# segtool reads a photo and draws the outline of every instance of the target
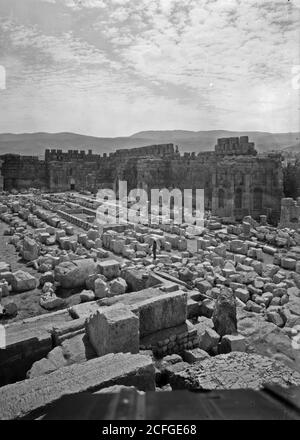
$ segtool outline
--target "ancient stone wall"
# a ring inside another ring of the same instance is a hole
[[[63,150],[57,149],[46,149],[45,152],[45,162],[56,161],[70,162],[79,160],[80,161],[88,161],[86,162],[96,161],[99,159],[100,155],[93,154],[91,149],[87,151],[87,154],[85,150],[77,151],[79,150],[69,150],[66,152],[61,151]]]
[[[97,184],[97,162],[88,162],[84,160],[78,160],[74,161],[52,161],[46,163],[47,175],[47,187],[52,191],[84,190],[95,191]]]
[[[218,161],[213,178],[212,213],[221,216],[234,218],[239,220],[248,214],[257,219],[261,215],[267,215],[270,220],[278,220],[280,213],[280,204],[283,193],[282,189],[283,181],[281,162],[279,156],[239,156],[235,158],[225,157],[220,161]]]
[[[257,218],[261,215],[267,215],[270,220],[279,221],[283,182],[281,159],[279,154],[257,155],[253,142],[249,142],[247,135],[242,137],[218,139],[215,151],[209,152],[180,154],[173,144],[154,145],[138,148],[118,150],[114,153],[99,155],[89,152],[72,150],[65,152],[61,150],[46,150],[44,163],[37,158],[15,155],[5,155],[3,169],[4,185],[5,189],[33,187],[46,187],[51,191],[88,190],[95,193],[102,188],[110,188],[118,191],[119,181],[127,181],[128,192],[134,188],[144,188],[150,194],[150,189],[205,189],[205,208],[211,210],[214,215],[240,220],[247,214]]]
[[[187,155],[180,157],[175,157],[164,159],[145,158],[138,161],[138,187],[142,187],[150,193],[151,188],[155,188],[159,189],[166,188],[170,190],[177,188],[183,191],[185,189],[205,189],[205,195],[206,209],[211,209],[212,179],[212,173],[215,168],[215,162],[203,161],[198,157]]]
[[[202,153],[198,155],[186,153],[182,156],[173,155],[167,158],[143,158],[138,161],[137,168],[137,178],[138,186],[145,189],[150,193],[150,188],[166,188],[170,190],[174,188],[185,189],[204,189],[205,197],[205,208],[211,210],[212,214],[239,220],[248,214],[258,219],[260,215],[267,215],[270,220],[275,221],[279,219],[280,213],[280,203],[283,196],[283,179],[280,155],[256,155],[253,144],[246,142],[247,137],[241,141],[237,138],[237,143],[232,145],[221,138],[221,146],[225,146],[222,153]],[[236,146],[236,153],[231,152]]]
[[[255,156],[257,153],[254,146],[254,143],[250,142],[249,144],[248,136],[241,136],[240,138],[236,137],[222,138],[218,139],[217,144],[215,147],[215,151],[217,155],[251,155]]]
[[[18,181],[18,189],[33,187],[36,188],[46,188],[46,173],[45,162],[40,160],[36,157],[28,156],[22,156],[20,161]]]
[[[174,146],[173,144],[160,144],[158,145],[154,145],[148,146],[129,149],[122,149],[116,150],[115,155],[116,156],[121,157],[128,156],[132,157],[137,156],[160,156],[162,157],[167,156],[171,156],[175,153]]]
[[[88,190],[95,192],[101,188],[111,188],[117,191],[119,180],[126,180],[128,185],[128,190],[137,187],[137,163],[140,158],[147,157],[156,157],[164,159],[175,154],[173,144],[166,144],[162,145],[154,145],[138,148],[118,150],[114,153],[99,155],[94,155],[90,149],[88,155],[83,151],[70,150],[66,153],[61,150],[46,150],[45,157],[47,172],[48,187],[52,191],[83,190]]]
[[[24,156],[12,154],[7,154],[2,156],[3,163],[2,168],[3,184],[4,190],[9,190],[16,189],[18,190],[31,187],[42,188],[47,186],[46,177],[46,169],[44,161],[40,161],[37,156]]]
[[[284,176],[284,189],[285,197],[290,198],[295,198],[300,197],[300,152],[297,156],[296,154],[292,157],[284,158],[283,164],[284,170],[283,168]]]
[[[299,196],[297,200],[293,200],[292,198],[283,198],[281,202],[281,210],[280,223],[280,227],[284,228],[287,227],[295,229],[299,229],[300,227],[300,198]]]

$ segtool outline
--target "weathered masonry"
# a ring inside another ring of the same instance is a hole
[[[99,188],[111,188],[117,191],[119,180],[127,180],[128,190],[135,188],[143,188],[149,192],[153,188],[205,189],[205,206],[215,215],[241,220],[246,214],[257,218],[261,215],[267,215],[269,220],[278,221],[280,214],[280,206],[283,195],[283,174],[280,154],[258,155],[253,142],[249,142],[247,135],[240,137],[218,139],[215,150],[197,154],[191,153],[180,154],[177,147],[172,144],[155,145],[138,148],[118,150],[114,153],[99,155],[84,151],[70,150],[66,152],[59,150],[46,150],[44,161],[34,157],[7,154],[1,157],[3,186],[5,190],[35,187],[55,192],[73,190],[88,190],[96,193]]]

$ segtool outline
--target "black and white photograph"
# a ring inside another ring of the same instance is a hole
[[[300,420],[300,0],[0,0],[0,423],[7,421],[86,421],[96,429],[96,438],[181,435],[199,438],[206,421],[219,421]]]

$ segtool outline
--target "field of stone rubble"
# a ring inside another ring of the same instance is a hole
[[[217,218],[206,219],[204,228],[166,224],[145,226],[139,225],[108,225],[100,229],[96,227],[96,211],[86,198],[69,194],[28,194],[0,195],[0,328],[5,336],[5,345],[0,346],[0,419],[38,417],[45,406],[67,393],[108,391],[111,386],[133,386],[140,390],[169,391],[173,389],[227,389],[246,388],[259,389],[266,383],[275,383],[283,386],[300,385],[300,231],[276,228],[267,224],[264,215],[259,223],[247,216],[241,224],[224,224]],[[160,243],[157,259],[153,261],[152,252],[153,239]]]

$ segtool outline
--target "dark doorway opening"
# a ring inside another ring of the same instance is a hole
[[[219,189],[218,194],[218,204],[219,208],[224,208],[225,206],[225,193],[223,189]]]
[[[253,209],[256,210],[262,210],[263,204],[263,190],[260,188],[255,188],[253,194]]]
[[[235,208],[238,209],[242,209],[242,189],[240,188],[238,188],[235,193]]]

